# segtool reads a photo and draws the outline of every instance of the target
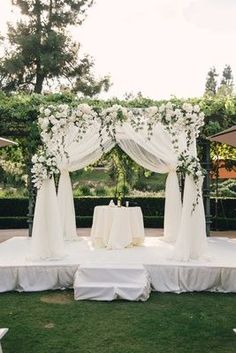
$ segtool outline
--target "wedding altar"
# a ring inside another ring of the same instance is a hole
[[[205,219],[202,195],[202,185],[204,173],[197,156],[196,139],[204,122],[204,116],[197,105],[168,102],[157,107],[131,109],[116,105],[100,110],[85,104],[76,106],[62,105],[52,105],[41,107],[38,123],[41,134],[42,146],[32,160],[33,164],[32,173],[37,192],[32,238],[14,238],[0,245],[0,292],[12,290],[27,291],[74,288],[75,299],[112,300],[116,298],[123,298],[131,300],[147,300],[151,289],[164,292],[209,291],[236,292],[236,268],[235,255],[236,245],[234,240],[216,238],[206,239]],[[136,162],[150,171],[167,174],[165,193],[164,229],[161,237],[145,237],[140,208],[116,208],[106,205],[95,208],[91,237],[79,239],[76,232],[75,214],[70,173],[83,168],[95,162],[105,153],[111,150],[116,144]],[[179,183],[180,177],[184,179],[184,188],[182,196]],[[54,174],[59,176],[57,189],[55,185]]]
[[[52,105],[40,108],[40,115],[38,121],[43,146],[32,159],[34,164],[32,169],[34,185],[38,188],[34,217],[31,253],[32,258],[37,259],[59,258],[64,256],[65,250],[65,240],[76,239],[76,227],[72,188],[69,173],[83,168],[96,161],[105,153],[111,150],[116,144],[136,162],[145,168],[154,172],[168,174],[165,189],[164,241],[174,243],[173,259],[180,261],[187,261],[201,258],[207,251],[207,244],[203,203],[201,190],[204,173],[197,157],[196,139],[204,122],[204,115],[200,110],[199,106],[186,103],[174,104],[169,102],[158,107],[140,108],[127,108],[115,105],[99,111],[86,104],[81,104],[76,107],[71,107],[67,105]],[[185,178],[184,192],[182,201],[179,181],[180,172]],[[55,173],[60,174],[57,193],[53,177]]]

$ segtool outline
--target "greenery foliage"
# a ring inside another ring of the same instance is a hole
[[[34,94],[30,95],[26,94],[7,95],[2,92],[0,94],[0,127],[1,135],[18,141],[19,145],[0,150],[0,159],[9,160],[21,164],[22,174],[18,177],[20,178],[29,173],[31,166],[31,158],[40,143],[37,121],[39,110],[42,105],[56,104],[66,103],[70,105],[75,106],[81,103],[86,103],[98,110],[117,104],[127,107],[141,107],[160,106],[164,101],[157,101],[142,97],[131,100],[120,100],[114,99],[105,101],[93,99],[78,99],[73,93],[55,94],[46,94],[48,95]],[[236,123],[236,97],[222,97],[218,96],[212,97],[207,96],[200,99],[193,99],[185,100],[193,104],[199,104],[205,115],[206,125],[201,129],[200,139],[203,139],[226,128],[230,127]],[[128,161],[127,157],[122,157],[119,162],[123,167],[123,171],[120,175],[119,180],[125,179],[121,175],[125,169],[126,187],[129,185],[133,186],[140,183],[136,177],[139,172],[136,166]],[[217,153],[216,148],[226,157],[232,158],[232,149],[218,144],[211,143],[212,157]],[[7,180],[17,173],[8,171],[7,174],[0,170],[1,175]],[[114,158],[110,156],[110,173],[114,174]],[[173,97],[172,102],[179,102],[182,100]],[[19,181],[14,180],[15,185],[19,185]],[[122,189],[122,185],[119,183],[118,190]],[[99,190],[100,194],[105,191]]]
[[[27,228],[28,198],[17,199],[9,198],[7,199],[0,199],[0,228]],[[125,200],[129,200],[131,207],[136,205],[141,206],[144,217],[144,225],[148,228],[163,228],[164,214],[164,205],[165,199],[157,197],[129,197]],[[217,225],[218,230],[225,230],[236,229],[236,219],[235,215],[236,209],[236,199],[221,199],[211,199],[212,230]],[[74,199],[77,227],[91,227],[93,215],[94,207],[100,205],[108,205],[112,197],[103,197],[75,197]]]

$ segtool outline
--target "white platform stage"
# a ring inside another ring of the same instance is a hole
[[[208,240],[209,244],[209,254],[205,259],[183,263],[171,260],[173,246],[161,240],[161,237],[146,237],[144,246],[129,248],[121,250],[94,249],[91,244],[89,237],[80,238],[78,241],[66,242],[66,256],[63,260],[43,261],[34,262],[30,260],[30,238],[20,237],[15,237],[0,244],[0,292],[13,291],[38,291],[56,289],[73,288],[75,274],[79,266],[88,265],[94,268],[103,266],[107,267],[117,265],[127,266],[134,265],[143,265],[150,275],[152,290],[163,292],[173,292],[178,293],[192,291],[205,291],[236,292],[236,240],[225,238],[211,238]]]

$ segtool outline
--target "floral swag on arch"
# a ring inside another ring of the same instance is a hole
[[[204,122],[204,115],[200,110],[199,106],[185,103],[179,105],[169,102],[158,107],[138,108],[127,108],[117,104],[102,110],[82,103],[75,107],[64,104],[41,107],[38,122],[43,146],[37,155],[33,156],[33,183],[38,189],[38,198],[43,199],[47,198],[46,186],[49,182],[54,183],[52,176],[56,173],[60,173],[59,187],[57,196],[50,185],[51,199],[57,197],[54,206],[58,200],[58,216],[61,221],[60,226],[65,240],[75,238],[75,228],[73,198],[69,176],[69,171],[80,169],[96,161],[105,152],[109,151],[116,143],[132,158],[144,167],[155,172],[168,173],[166,188],[166,196],[164,226],[164,240],[175,242],[174,257],[180,260],[187,260],[201,256],[206,249],[204,212],[202,202],[201,190],[204,173],[197,157],[196,146],[196,139]],[[38,199],[36,203],[33,238],[39,238],[39,232],[46,231],[41,229],[39,217],[42,212],[37,205]],[[177,173],[182,173],[186,175],[184,197],[182,204],[179,189]],[[35,241],[34,251],[40,255],[38,249],[40,242]],[[48,251],[47,256],[54,256],[56,251]],[[56,253],[62,253],[63,244]],[[55,219],[55,212],[48,209],[48,213],[52,212]],[[192,237],[194,226],[196,234]],[[55,235],[50,238],[55,240]]]

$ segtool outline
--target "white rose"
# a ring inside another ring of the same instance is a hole
[[[43,118],[39,118],[38,121],[39,126],[41,127],[41,125],[43,122]]]
[[[71,116],[69,117],[69,121],[74,122],[75,122],[76,118],[76,116],[75,112],[72,112]]]
[[[32,162],[35,163],[37,163],[38,159],[38,156],[36,155],[35,154],[32,158]]]
[[[60,126],[62,126],[66,124],[66,119],[65,118],[61,118],[59,124],[60,122]]]
[[[60,104],[58,107],[60,111],[67,111],[69,108],[70,107],[66,104]]]
[[[49,122],[48,118],[44,118],[42,122],[41,123],[41,127],[44,131],[45,128],[46,130],[49,124]]]
[[[57,132],[58,128],[57,124],[56,126],[55,124],[52,128],[52,132],[55,133]]]
[[[158,108],[154,106],[153,107],[149,107],[147,110],[148,112],[151,116],[155,115],[158,111]]]
[[[186,112],[190,112],[188,113],[192,112],[193,108],[191,104],[187,103],[185,103],[183,104],[183,108]]]
[[[56,112],[55,117],[59,119],[62,117],[61,112]]]
[[[91,110],[91,107],[87,104],[83,104],[79,105],[79,108],[83,114],[90,114]]]
[[[44,110],[44,115],[46,116],[50,116],[51,112],[51,110],[47,108]]]
[[[46,162],[47,166],[51,166],[52,165],[52,161],[49,157],[49,160],[48,158]]]
[[[168,109],[172,110],[173,108],[173,106],[171,102],[168,102],[166,105],[166,109]]]
[[[41,163],[45,162],[45,157],[43,156],[39,156],[38,161]]]
[[[197,113],[200,112],[200,108],[199,105],[194,105],[193,110],[195,110],[193,111]]]
[[[202,176],[202,172],[200,170],[196,172],[196,175],[199,176],[197,177]]]
[[[175,112],[176,117],[178,118],[182,117],[182,113],[180,109],[176,109]]]
[[[159,109],[159,110],[161,113],[165,111],[165,106],[166,105],[162,104]]]

